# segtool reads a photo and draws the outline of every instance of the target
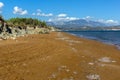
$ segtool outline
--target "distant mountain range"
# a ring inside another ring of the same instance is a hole
[[[65,30],[80,30],[93,29],[103,29],[107,27],[114,27],[111,25],[100,22],[87,20],[83,19],[78,19],[80,20],[65,21],[57,21],[51,22],[47,22],[48,25],[52,26]]]

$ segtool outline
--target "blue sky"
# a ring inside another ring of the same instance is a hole
[[[88,19],[97,20],[101,22],[110,23],[116,23],[120,22],[120,0],[0,0],[0,14],[4,16],[5,19],[8,19],[12,17],[30,17],[37,18],[42,20],[51,21],[69,20],[82,19]]]

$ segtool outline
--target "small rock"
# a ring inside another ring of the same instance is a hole
[[[51,76],[51,78],[56,78],[56,74],[54,72]]]

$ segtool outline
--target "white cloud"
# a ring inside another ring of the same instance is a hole
[[[64,13],[60,14],[59,13],[58,17],[66,17],[68,15],[66,14],[62,14]]]
[[[53,20],[52,19],[48,19],[48,22],[52,22]]]
[[[49,22],[60,21],[58,22],[62,21],[66,21],[77,20],[81,18],[74,17],[70,17],[66,15],[68,14],[62,13],[57,15],[52,18],[48,19]]]
[[[91,16],[86,16],[86,18],[91,18]]]
[[[4,3],[0,2],[0,7],[1,9],[4,5]]]
[[[120,24],[117,20],[113,20],[111,19],[109,20],[99,19],[98,22],[102,22],[103,23],[112,25],[116,25]]]
[[[0,13],[2,13],[2,10],[1,10],[4,5],[4,3],[0,2]]]
[[[49,14],[44,13],[39,9],[38,8],[36,13],[32,13],[32,15],[42,16],[45,17],[49,17],[54,15],[51,13],[47,13]]]
[[[117,24],[118,22],[119,21],[111,20],[107,20],[106,23],[113,24]]]
[[[55,17],[57,18],[53,18],[48,20],[49,22],[58,21],[69,21],[74,20],[78,20],[80,18],[72,17]]]
[[[27,10],[22,10],[24,9],[17,7],[19,6],[15,6],[14,9],[13,13],[15,14],[24,15],[28,13]]]
[[[48,19],[49,22],[58,22],[69,21],[74,20],[78,20],[81,18],[74,17],[70,17],[66,15],[68,14],[65,14],[61,13],[63,14],[59,14],[55,16],[52,18]],[[94,19],[96,18],[89,16],[87,16],[83,18],[80,19],[83,19],[90,21],[94,21],[103,23],[107,25],[120,25],[120,22],[116,20],[108,19],[110,20],[98,19]]]
[[[66,17],[65,19],[69,21],[72,20],[78,20],[80,18],[72,17]]]
[[[94,18],[95,17],[87,16],[82,19],[89,20],[90,20]]]
[[[43,13],[38,13],[35,15],[40,16],[49,17],[54,15],[51,13],[47,14]]]

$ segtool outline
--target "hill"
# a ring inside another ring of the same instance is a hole
[[[115,26],[111,25],[96,21],[81,19],[77,20],[65,21],[59,21],[51,22],[47,22],[47,25],[53,26],[58,28],[62,30],[102,30],[111,29],[116,28],[114,29],[119,28],[120,28],[120,26]]]

